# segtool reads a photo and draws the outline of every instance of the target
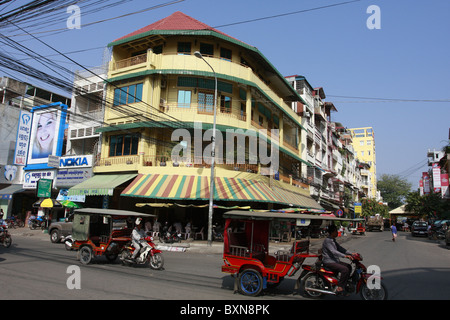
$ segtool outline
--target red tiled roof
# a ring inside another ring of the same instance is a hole
[[[114,42],[125,39],[129,37],[136,36],[143,33],[153,30],[207,30],[214,31],[230,38],[234,38],[203,23],[179,11],[177,11],[171,15],[147,26],[115,40]]]

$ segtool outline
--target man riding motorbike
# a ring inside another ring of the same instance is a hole
[[[7,223],[6,222],[3,218],[3,214],[1,212],[0,214],[0,236],[2,236],[4,231],[7,227]],[[3,210],[2,211],[3,213]]]
[[[324,241],[322,247],[322,259],[324,266],[333,271],[340,273],[340,276],[338,286],[335,291],[340,294],[344,289],[347,283],[352,268],[350,264],[346,263],[340,261],[339,258],[345,258],[352,259],[353,253],[347,250],[340,245],[336,242],[336,238],[338,235],[338,230],[336,226],[332,224],[328,228],[328,237]]]
[[[135,227],[132,232],[132,244],[135,249],[134,253],[133,251],[132,259],[135,259],[138,254],[143,247],[150,247],[150,246],[145,239],[146,236],[145,231],[142,227],[142,220],[141,218],[137,218],[135,222]]]

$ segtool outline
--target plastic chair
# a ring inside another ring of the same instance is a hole
[[[194,239],[197,239],[197,236],[200,235],[202,239],[203,240],[204,240],[204,236],[203,231],[204,231],[204,227],[202,227],[200,231],[195,233]]]

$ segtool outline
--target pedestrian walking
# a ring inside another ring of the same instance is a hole
[[[395,225],[393,225],[391,226],[392,236],[392,240],[394,243],[397,237],[397,229]]]

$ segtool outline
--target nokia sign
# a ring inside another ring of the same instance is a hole
[[[61,157],[59,163],[59,168],[68,168],[87,167],[92,167],[92,159],[93,159],[92,155],[86,155],[84,156],[71,156]]]

